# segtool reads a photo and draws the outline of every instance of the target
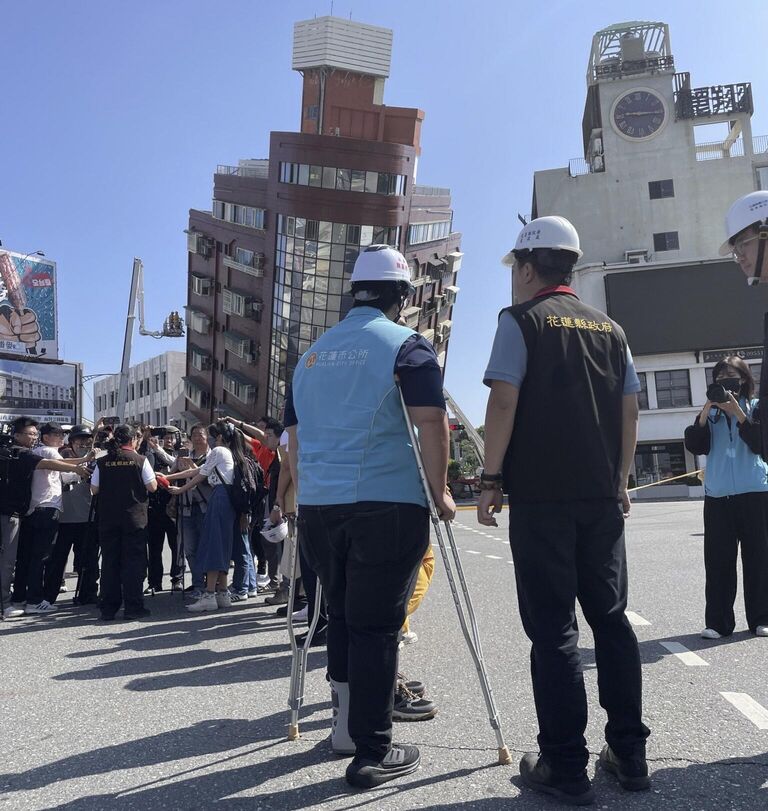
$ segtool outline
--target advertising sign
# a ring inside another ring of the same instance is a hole
[[[0,422],[9,422],[20,416],[28,416],[40,422],[52,422],[71,425],[78,421],[78,365],[73,363],[54,364],[0,359]]]
[[[58,349],[55,263],[45,258],[0,250],[0,352],[15,353],[25,356],[58,358]]]

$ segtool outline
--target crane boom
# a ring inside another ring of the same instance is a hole
[[[467,434],[474,446],[481,464],[484,464],[484,441],[453,398],[445,388],[443,392],[446,402],[451,410],[459,419],[464,426]]]

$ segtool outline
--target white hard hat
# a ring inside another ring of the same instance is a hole
[[[388,245],[373,244],[361,251],[355,263],[353,272],[351,276],[351,282],[380,281],[404,282],[411,284],[411,271],[405,258],[400,252]]]
[[[288,524],[286,520],[276,525],[272,524],[269,519],[266,519],[262,528],[261,531],[262,536],[269,542],[275,544],[279,543],[287,538],[288,534]]]
[[[575,254],[578,260],[583,254],[580,248],[579,236],[575,228],[569,220],[560,216],[544,216],[532,220],[520,231],[514,249],[504,256],[501,263],[511,267],[514,263],[514,251],[541,249],[566,250]]]
[[[743,230],[751,225],[761,223],[768,224],[768,191],[756,191],[745,195],[734,202],[729,209],[726,218],[726,231],[727,239],[721,246],[719,252],[721,256],[728,256],[733,250],[730,240]]]

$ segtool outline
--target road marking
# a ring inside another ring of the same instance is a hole
[[[499,556],[491,555],[485,555],[485,557],[489,559],[499,560],[503,559]]]
[[[478,551],[472,550],[465,550],[468,554],[472,554],[477,555],[482,554]]]
[[[660,644],[681,661],[688,666],[710,666],[707,662],[696,654],[691,651],[681,644],[673,641],[674,642],[661,642]]]
[[[635,612],[631,611],[624,611],[627,618],[633,626],[648,626],[652,624],[643,617]]]
[[[720,694],[737,709],[760,730],[768,730],[768,711],[760,704],[745,693],[721,692]]]

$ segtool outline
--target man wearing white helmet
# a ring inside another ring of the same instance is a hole
[[[736,200],[731,206],[726,216],[726,232],[727,238],[720,248],[720,256],[732,256],[747,278],[748,284],[752,286],[768,281],[768,190],[752,192]],[[768,414],[768,374],[761,374],[759,391],[759,415]],[[760,422],[762,437],[763,457],[768,459],[768,420],[761,417]],[[764,336],[763,363],[768,357],[768,313],[766,313],[764,324]]]
[[[579,652],[575,605],[577,598],[594,634],[600,701],[608,716],[600,762],[628,790],[649,788],[644,744],[649,733],[641,718],[641,670],[637,640],[625,614],[627,591],[624,519],[631,509],[626,489],[637,437],[639,383],[623,330],[605,314],[581,302],[568,284],[581,253],[578,234],[572,224],[562,217],[550,216],[532,220],[519,234],[515,247],[503,260],[512,267],[515,305],[502,311],[484,383],[491,388],[485,420],[485,462],[477,518],[483,525],[496,525],[494,514],[502,509],[502,491],[508,493],[510,534],[521,619],[532,644],[531,670],[539,729],[539,755],[526,754],[520,762],[521,777],[528,786],[572,804],[586,804],[595,800],[586,770],[588,759],[586,743],[587,704]]]
[[[768,191],[756,191],[743,196],[733,203],[726,216],[726,228],[727,238],[720,248],[720,256],[733,256],[747,278],[748,284],[753,285],[768,281]]]
[[[397,374],[413,422],[417,426],[432,494],[443,517],[453,518],[456,507],[446,490],[449,435],[440,368],[432,346],[415,331],[395,323],[412,290],[408,262],[395,248],[374,244],[360,253],[351,278],[354,304],[347,316],[312,345],[297,364],[284,420],[291,434],[289,452],[297,455],[300,538],[307,557],[322,583],[328,606],[327,650],[335,716],[331,740],[334,753],[355,755],[346,772],[347,782],[359,788],[370,788],[417,770],[421,756],[415,746],[392,744],[392,714],[397,667],[398,635],[429,539],[427,507],[395,381]]]

